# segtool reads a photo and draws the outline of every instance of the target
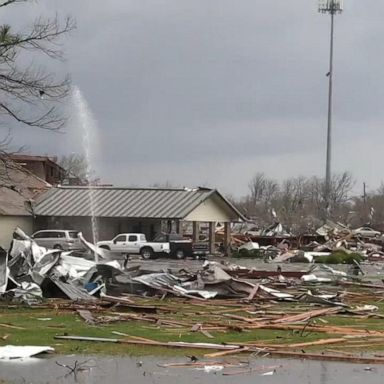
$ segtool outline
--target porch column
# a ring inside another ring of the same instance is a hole
[[[231,227],[229,222],[225,222],[224,225],[224,237],[223,244],[225,252],[227,256],[231,256],[231,246],[230,248],[231,242]]]
[[[198,242],[199,238],[199,223],[195,221],[193,221],[193,236],[192,238],[194,243]]]
[[[215,252],[215,231],[216,223],[214,222],[209,222],[209,250],[210,254],[214,254]]]
[[[177,234],[180,234],[181,232],[181,224],[180,220],[176,220],[175,223],[175,230]]]

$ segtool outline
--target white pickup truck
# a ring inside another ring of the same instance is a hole
[[[112,252],[124,254],[140,254],[143,259],[151,259],[155,254],[159,253],[163,253],[170,254],[170,248],[169,243],[155,242],[147,242],[145,235],[140,233],[126,233],[117,235],[116,237],[109,241],[99,241],[96,245],[100,248],[109,250]]]

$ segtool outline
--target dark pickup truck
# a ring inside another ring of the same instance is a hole
[[[159,234],[154,238],[153,242],[169,243],[170,249],[170,256],[179,259],[183,259],[186,257],[191,257],[206,256],[208,253],[208,243],[204,242],[193,243],[191,239],[183,237],[183,235],[179,234]]]

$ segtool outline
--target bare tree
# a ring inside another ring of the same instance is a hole
[[[266,179],[265,186],[264,195],[264,199],[267,206],[270,206],[272,202],[276,197],[279,191],[279,185],[276,180],[270,179]]]
[[[323,208],[324,202],[324,181],[317,176],[313,176],[307,180],[306,186],[307,196],[307,203],[309,207],[316,216],[320,215]]]
[[[85,182],[89,176],[88,167],[87,161],[84,155],[80,154],[72,154],[67,156],[63,156],[59,159],[58,163],[66,172],[66,177],[74,177]]]
[[[348,201],[350,193],[352,190],[355,183],[352,176],[349,172],[344,172],[339,174],[334,174],[331,181],[331,185],[330,198],[333,209],[334,208],[341,204],[345,203]]]
[[[8,1],[4,1],[0,2],[0,7],[2,7],[15,3],[19,3],[29,1],[27,0],[6,0]]]
[[[384,231],[384,183],[382,182],[378,188],[374,191],[369,192],[366,196],[354,196],[352,199],[352,204],[350,215],[350,220],[353,226],[355,227],[368,224],[377,229]]]
[[[33,60],[36,54],[44,55],[52,59],[62,59],[62,53],[59,43],[59,38],[75,28],[74,20],[68,17],[61,24],[57,17],[52,19],[37,18],[33,23],[22,30],[16,30],[7,24],[0,25],[0,127],[8,127],[0,140],[0,149],[1,177],[7,179],[8,175],[7,168],[11,167],[12,163],[9,156],[11,140],[10,129],[15,126],[22,127],[34,127],[51,130],[59,130],[65,122],[65,118],[60,110],[60,101],[69,94],[70,82],[68,77],[58,79],[40,67],[33,65]],[[20,3],[26,3],[31,0],[2,0],[0,4],[0,9]],[[29,55],[32,58],[28,61]]]
[[[251,180],[248,185],[250,194],[237,203],[246,214],[261,223],[265,224],[271,221],[271,209],[273,208],[281,222],[299,231],[307,230],[310,227],[314,228],[321,223],[324,211],[324,190],[325,184],[323,179],[316,176],[310,177],[295,177],[284,180],[280,183],[268,178],[264,173],[257,173]],[[353,208],[350,194],[351,194],[354,183],[351,173],[346,172],[338,174],[334,174],[332,178],[331,189],[331,218],[340,221],[347,222],[351,217],[350,213]],[[375,206],[379,212],[380,204],[376,198]],[[375,217],[381,217],[378,213]]]
[[[276,205],[276,207],[284,221],[291,226],[295,223],[302,214],[302,210],[305,204],[306,194],[305,187],[306,179],[303,177],[299,177],[295,178],[290,178],[284,181],[282,185],[280,193],[279,200]]]
[[[159,182],[151,183],[150,188],[168,189],[172,189],[177,188],[179,187],[169,180],[165,180],[167,181]]]
[[[41,68],[35,67],[30,63],[25,64],[25,53],[39,53],[55,59],[62,59],[62,52],[58,44],[58,37],[74,29],[74,21],[68,17],[61,26],[57,18],[45,20],[39,17],[26,31],[14,31],[10,25],[5,24],[0,26],[0,123],[9,124],[13,120],[25,126],[56,130],[62,126],[65,120],[58,108],[58,102],[68,94],[70,87],[69,78],[57,79],[52,75],[46,72]],[[19,2],[17,0],[0,3],[2,7]]]
[[[376,193],[377,195],[382,196],[384,197],[384,183],[382,180],[381,183],[379,187],[377,189]]]
[[[251,199],[253,202],[253,204],[255,204],[263,198],[265,193],[266,183],[267,182],[266,177],[264,173],[258,172],[251,180],[248,185],[250,191]]]

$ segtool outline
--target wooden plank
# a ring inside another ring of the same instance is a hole
[[[0,327],[12,329],[25,330],[27,329],[22,327],[11,325],[12,324],[1,323],[0,322]]]
[[[219,344],[199,343],[177,342],[161,342],[153,341],[129,340],[125,339],[105,338],[92,337],[80,336],[54,336],[55,339],[77,341],[107,342],[114,343],[123,344],[161,346],[165,347],[182,348],[201,349],[228,350],[232,350],[241,348],[237,345],[225,345]]]
[[[213,366],[234,367],[238,367],[244,365],[240,363],[239,364],[229,363],[221,361],[198,361],[194,362],[182,363],[175,362],[177,363],[172,363],[158,364],[156,365],[162,368],[179,368],[192,367],[196,368],[209,366]]]
[[[290,349],[308,347],[320,345],[327,345],[331,344],[344,343],[348,341],[344,338],[335,338],[331,339],[323,339],[311,342],[296,343],[290,344],[276,344],[259,342],[255,342],[239,343],[239,345],[261,349],[266,348],[274,350],[285,349]]]
[[[384,285],[371,284],[365,283],[360,283],[343,281],[339,281],[338,284],[345,286],[347,286],[362,287],[367,288],[384,289]]]
[[[248,301],[252,301],[256,295],[259,289],[259,284],[256,284],[253,288],[246,300]]]
[[[249,347],[244,347],[234,350],[227,351],[223,351],[207,354],[204,355],[204,357],[211,358],[220,357],[237,354],[250,351],[252,349]]]
[[[351,335],[371,337],[376,336],[384,336],[384,332],[370,330],[349,328],[347,327],[342,327],[320,326],[307,326],[306,329],[308,331],[315,332],[319,332],[331,334]],[[288,330],[301,330],[303,329],[302,325],[280,324],[255,324],[253,325],[244,325],[244,329],[265,329]]]
[[[316,310],[314,310],[306,312],[296,315],[289,316],[285,316],[279,319],[273,320],[271,322],[272,324],[276,324],[292,322],[306,321],[313,318],[326,315],[335,314],[339,312],[341,308],[338,307],[334,308],[328,308]]]
[[[232,314],[222,314],[223,317],[226,317],[231,319],[238,320],[244,322],[251,323],[251,324],[257,321],[257,319],[254,319],[241,316]]]
[[[314,346],[323,345],[334,344],[341,343],[345,343],[347,339],[343,338],[334,338],[332,339],[323,339],[311,342],[298,343],[290,344],[287,345],[288,348],[298,348]]]
[[[137,336],[127,335],[127,338],[124,340],[130,340],[128,339],[134,340],[143,341],[154,344],[157,344],[158,342],[152,339],[150,339],[142,337]]]
[[[77,312],[82,319],[87,323],[85,324],[94,325],[96,324],[96,320],[93,316],[91,312],[88,310],[81,309],[77,309]]]
[[[371,357],[351,356],[346,356],[331,354],[333,355],[327,354],[305,353],[300,352],[284,351],[271,351],[270,355],[274,357],[291,357],[309,360],[335,361],[355,363],[368,364],[384,364],[384,358]]]
[[[200,332],[205,336],[208,338],[212,339],[215,337],[209,333],[206,329],[200,329]]]
[[[103,301],[107,301],[112,303],[127,304],[135,304],[135,302],[125,297],[116,297],[103,294],[101,296],[101,300]]]
[[[253,373],[256,372],[261,374],[264,373],[269,372],[281,367],[280,365],[277,365],[273,366],[264,366],[252,368],[237,370],[226,371],[221,374],[224,376],[229,376],[241,374]]]

